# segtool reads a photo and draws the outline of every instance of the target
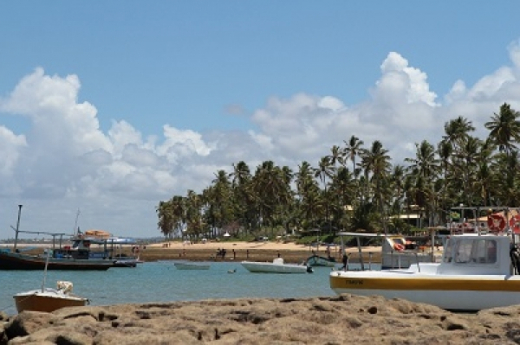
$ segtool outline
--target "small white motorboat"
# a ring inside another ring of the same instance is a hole
[[[144,261],[139,259],[139,257],[118,257],[114,262],[113,267],[136,267],[138,263],[139,264],[143,263]]]
[[[519,236],[510,230],[504,234],[482,234],[467,234],[453,235],[448,238],[444,250],[442,263],[430,263],[416,262],[407,269],[371,271],[332,271],[329,276],[330,287],[338,294],[347,293],[362,295],[380,295],[386,298],[401,298],[411,301],[435,305],[448,310],[471,311],[520,304],[520,250],[517,245]]]
[[[244,268],[253,273],[313,273],[312,268],[306,265],[302,265],[285,263],[284,262],[283,258],[277,258],[270,262],[262,262],[242,261],[241,263]]]
[[[182,261],[184,262],[175,262],[174,265],[178,270],[209,270],[210,268],[210,264],[206,263],[191,262],[187,261]]]
[[[66,307],[83,306],[87,305],[90,301],[86,298],[80,297],[72,294],[73,283],[66,281],[57,281],[57,289],[45,288],[23,292],[13,295],[18,313],[25,311],[30,311],[51,312],[58,309]]]

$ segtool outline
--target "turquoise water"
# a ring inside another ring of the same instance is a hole
[[[131,303],[186,301],[209,299],[310,297],[335,295],[329,285],[330,268],[315,267],[313,274],[271,274],[251,273],[244,269],[240,263],[228,262],[212,262],[210,270],[177,270],[171,262],[156,262],[144,263],[135,268],[111,268],[106,271],[48,271],[45,286],[55,288],[58,280],[73,281],[75,294],[89,298],[92,305],[107,305]],[[0,310],[10,315],[16,314],[13,297],[15,293],[41,288],[43,272],[37,271],[0,271]],[[235,273],[231,274],[227,271],[235,269]]]

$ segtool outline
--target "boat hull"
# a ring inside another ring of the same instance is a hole
[[[0,270],[44,270],[47,258],[37,256],[14,253],[0,252]],[[109,268],[114,266],[114,261],[110,260],[96,259],[79,259],[51,258],[48,263],[47,270],[108,270]]]
[[[143,263],[143,261],[137,258],[119,258],[114,262],[113,267],[136,267],[138,263],[139,264]]]
[[[334,258],[330,258],[322,257],[317,255],[313,255],[308,258],[306,262],[308,266],[314,267],[318,266],[323,267],[334,267],[337,263]]]
[[[64,296],[54,295],[43,295],[35,292],[31,294],[19,294],[14,296],[16,308],[19,313],[23,311],[28,311],[51,312],[62,308],[69,307],[84,306],[88,304],[88,299],[63,295]]]
[[[178,270],[209,270],[210,266],[210,265],[201,264],[191,263],[178,263],[180,262],[174,263],[174,265]]]
[[[431,276],[406,273],[384,272],[372,273],[375,271],[357,272],[342,272],[338,271],[330,273],[330,286],[337,294],[348,293],[367,296],[378,295],[388,298],[401,298],[414,302],[432,304],[448,310],[473,311],[497,307],[509,306],[515,304],[520,304],[520,276],[490,276],[478,275],[470,276],[466,275],[462,276]]]
[[[275,273],[284,274],[305,273],[309,273],[309,269],[307,266],[291,264],[278,264],[266,262],[267,263],[257,262],[252,262],[242,261],[242,266],[250,272],[255,273]]]

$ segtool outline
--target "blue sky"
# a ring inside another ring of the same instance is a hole
[[[211,181],[217,169],[230,169],[232,164],[244,159],[252,169],[266,158],[295,168],[304,159],[314,164],[334,145],[340,145],[354,133],[368,144],[379,138],[397,161],[414,154],[414,144],[424,138],[437,143],[447,120],[463,115],[480,127],[504,101],[520,110],[520,24],[518,20],[519,1],[446,1],[424,2],[402,1],[122,1],[7,1],[0,3],[0,155],[7,157],[0,169],[0,239],[11,236],[18,203],[24,204],[24,219],[28,228],[61,231],[72,227],[78,207],[81,211],[79,223],[84,228],[100,228],[122,235],[145,236],[157,235],[154,205],[176,194],[185,194],[187,189],[201,190]]]

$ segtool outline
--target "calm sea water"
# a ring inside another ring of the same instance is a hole
[[[336,294],[330,289],[329,278],[330,268],[316,267],[313,274],[270,274],[250,273],[237,262],[212,262],[208,271],[186,270],[177,270],[172,262],[156,262],[144,263],[135,268],[111,268],[106,271],[48,271],[45,286],[55,288],[58,280],[72,281],[74,285],[73,293],[90,299],[92,305],[107,305],[131,303],[186,301],[209,299],[258,298],[277,298],[300,297],[332,296]],[[12,295],[20,292],[41,288],[44,273],[40,271],[0,271],[0,310],[10,315],[17,314]],[[227,271],[237,269],[233,275]]]

